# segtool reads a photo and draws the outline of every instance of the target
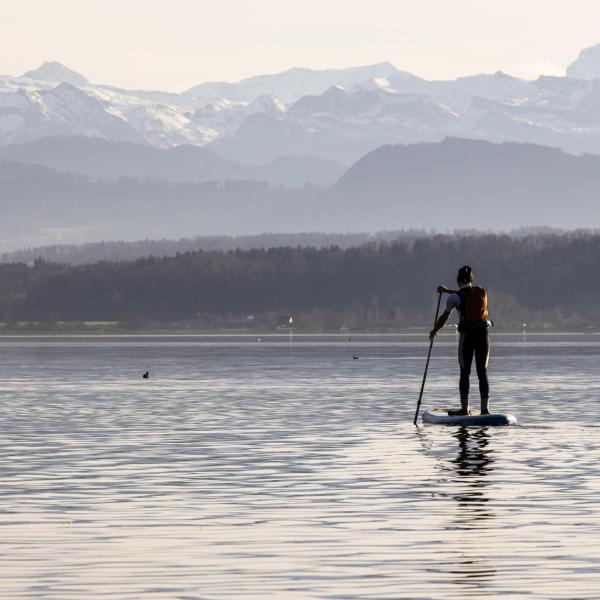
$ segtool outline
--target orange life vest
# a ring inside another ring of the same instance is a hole
[[[460,309],[460,320],[458,328],[460,332],[464,332],[469,326],[486,325],[489,315],[487,294],[485,288],[478,286],[473,286],[460,289],[458,293],[461,300]]]

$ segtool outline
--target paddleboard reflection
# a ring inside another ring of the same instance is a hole
[[[491,483],[489,477],[494,468],[494,450],[491,443],[492,439],[486,428],[476,429],[462,427],[452,435],[458,442],[458,453],[450,461],[450,466],[456,476],[457,491],[450,494],[457,503],[456,515],[447,526],[448,530],[467,532],[458,534],[461,553],[460,559],[450,571],[456,584],[470,588],[487,588],[489,581],[496,575],[496,570],[488,560],[477,549],[483,547],[481,534],[487,538],[485,530],[489,528],[489,521],[495,517],[487,491]]]
[[[487,510],[481,510],[489,500],[484,493],[489,482],[486,476],[492,472],[494,463],[494,451],[490,444],[491,439],[487,428],[470,429],[466,427],[461,427],[452,436],[458,440],[458,453],[451,462],[458,477],[464,478],[467,485],[465,492],[455,497],[462,508],[474,511],[473,516],[477,519],[487,519],[490,515]]]

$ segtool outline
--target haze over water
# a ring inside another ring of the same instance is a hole
[[[331,336],[219,337],[0,337],[0,510],[1,598],[183,598],[187,599],[348,598],[597,598],[600,587],[600,508],[596,501],[600,486],[598,408],[600,337],[596,335],[494,335],[490,373],[493,409],[516,414],[522,425],[506,428],[413,427],[412,420],[427,350],[427,336]],[[457,399],[456,339],[451,333],[436,341],[423,407],[448,405]],[[147,382],[140,377],[147,368],[152,376]]]

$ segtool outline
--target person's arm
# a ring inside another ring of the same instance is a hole
[[[430,338],[433,339],[439,330],[443,328],[447,322],[451,312],[445,311],[438,319],[430,333]]]
[[[430,337],[433,341],[433,339],[439,330],[443,328],[446,324],[455,305],[451,304],[450,297],[447,303],[445,312],[439,317],[430,333]],[[439,285],[436,291],[440,294],[445,293],[451,294],[455,294],[456,290],[452,290],[443,285]]]
[[[449,294],[456,293],[456,290],[453,290],[443,285],[439,285],[437,289],[437,292],[441,294],[442,293],[447,293]]]

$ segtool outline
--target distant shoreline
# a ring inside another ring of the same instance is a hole
[[[99,324],[89,325],[79,322],[65,323],[55,327],[45,326],[40,323],[25,323],[7,327],[0,322],[0,337],[25,337],[54,336],[58,337],[81,336],[89,337],[100,336],[116,336],[215,337],[245,337],[255,339],[267,338],[312,337],[331,337],[348,338],[351,342],[353,337],[368,337],[419,336],[428,334],[430,328],[423,326],[409,326],[402,328],[361,329],[355,330],[339,330],[325,329],[321,330],[301,329],[258,329],[238,328],[203,329],[178,325],[142,328],[130,328],[125,325],[115,324],[103,327]],[[518,328],[497,326],[489,330],[494,335],[600,335],[600,328],[574,328],[548,327],[523,330]],[[444,338],[456,337],[456,327],[447,327],[438,335]]]

